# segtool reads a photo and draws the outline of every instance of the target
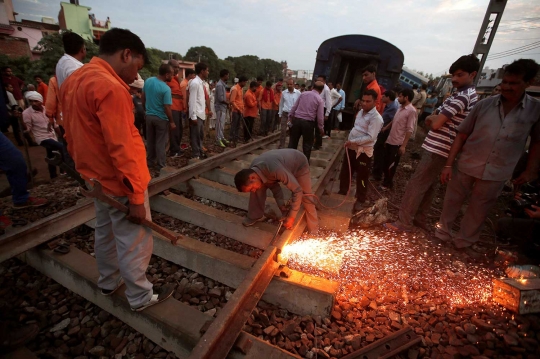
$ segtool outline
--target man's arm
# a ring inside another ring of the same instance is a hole
[[[199,84],[192,80],[189,87],[189,119],[193,121],[197,121],[196,108],[197,97],[199,90]]]
[[[324,119],[325,121],[328,117],[332,108],[332,103],[330,91],[326,88],[323,90],[325,94],[324,107],[326,108],[326,112],[324,114]]]
[[[29,112],[24,112],[23,110],[22,116],[23,120],[23,124],[25,127],[25,129],[23,130],[30,132],[32,129],[32,121],[31,116]]]
[[[526,169],[513,181],[515,185],[520,185],[534,180],[537,178],[539,169],[540,161],[540,141],[532,143],[529,149],[529,152]],[[539,127],[539,124],[535,125]]]
[[[289,121],[291,121],[293,117],[294,118],[296,110],[297,110],[299,103],[299,97],[295,102],[289,113]]]
[[[164,105],[164,111],[168,119],[170,128],[173,129],[177,128],[176,127],[176,124],[175,124],[173,119],[171,105]]]
[[[131,130],[133,124],[132,103],[125,101],[124,95],[120,93],[116,93],[111,89],[103,97],[97,109],[96,115],[100,119],[100,123],[107,151],[119,176],[117,179],[120,183],[125,183],[126,178],[131,184],[134,190],[132,192],[126,185],[124,189],[130,204],[137,205],[142,205],[144,202],[144,194],[147,188],[147,184],[143,183],[140,175],[141,171],[137,163],[134,159],[132,151],[135,147],[134,140]]]
[[[436,130],[442,127],[447,121],[451,120],[446,114],[440,113],[440,114],[428,116],[425,120],[425,123],[428,128],[432,130]]]
[[[230,102],[232,106],[233,110],[239,111],[239,110],[236,105],[235,101],[238,95],[238,91],[237,90],[235,85],[231,91],[230,100]]]
[[[445,184],[451,180],[452,168],[454,161],[458,154],[461,150],[469,135],[465,133],[459,132],[458,133],[452,145],[445,165],[441,173],[441,183]]]
[[[284,92],[281,97],[281,99],[279,103],[278,110],[278,115],[281,119],[282,114],[283,104],[284,102],[283,97],[285,96]]]
[[[323,100],[319,98],[320,99],[318,108],[317,109],[317,119],[318,127],[322,135],[323,132],[324,134],[324,122],[326,115],[325,117],[324,105],[325,107]]]
[[[362,145],[373,140],[377,140],[377,136],[381,129],[383,125],[383,121],[377,121],[376,119],[372,119],[369,124],[368,127],[368,133],[362,135],[349,141],[346,141],[357,145]]]
[[[276,171],[275,175],[278,181],[284,184],[291,192],[290,206],[290,210],[288,214],[288,218],[295,218],[299,210],[302,199],[303,193],[302,188],[299,184],[295,177],[287,170],[283,168]]]

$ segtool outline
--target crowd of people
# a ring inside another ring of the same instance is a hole
[[[97,178],[105,191],[130,208],[128,216],[95,199],[96,218],[95,249],[99,274],[98,286],[103,295],[110,295],[125,283],[127,300],[134,311],[140,311],[171,296],[170,288],[153,289],[145,274],[152,251],[152,232],[138,223],[144,218],[151,219],[147,188],[150,180],[149,168],[161,169],[166,166],[167,156],[176,157],[189,150],[189,157],[197,161],[207,156],[204,139],[214,132],[216,146],[224,147],[279,131],[279,149],[261,156],[235,178],[238,191],[251,192],[250,208],[243,225],[250,226],[262,219],[267,188],[275,189],[278,181],[290,187],[294,197],[291,210],[286,210],[281,194],[276,190],[276,198],[282,213],[289,213],[284,220],[285,227],[290,229],[301,202],[306,207],[309,231],[316,234],[318,226],[313,197],[310,191],[309,161],[312,151],[317,151],[339,126],[347,101],[341,84],[328,82],[324,75],[319,75],[311,86],[300,85],[291,79],[264,82],[262,78],[251,81],[240,74],[229,88],[229,70],[211,69],[204,63],[198,63],[181,78],[178,60],[161,64],[157,75],[144,80],[137,74],[149,60],[145,46],[137,35],[122,29],[110,29],[100,40],[99,55],[83,65],[86,54],[84,40],[72,31],[63,35],[65,53],[59,61],[47,86],[39,75],[35,77],[37,87],[26,86],[7,68],[3,69],[3,82],[9,119],[2,129],[11,126],[18,142],[17,133],[25,133],[27,142],[44,147],[49,158],[57,150],[67,165],[76,169],[85,180]],[[340,195],[349,194],[351,182],[356,175],[355,213],[369,205],[368,184],[370,180],[379,181],[381,191],[391,191],[400,159],[407,151],[419,125],[428,130],[421,159],[405,189],[396,221],[385,225],[389,230],[407,232],[415,226],[429,230],[427,219],[437,182],[448,183],[443,209],[435,234],[440,240],[451,241],[457,249],[469,248],[477,242],[486,217],[525,149],[526,141],[530,137],[529,156],[523,171],[513,179],[517,186],[537,178],[540,156],[540,101],[525,93],[540,68],[533,60],[517,60],[505,68],[499,94],[479,102],[474,85],[480,63],[474,55],[466,55],[453,62],[450,71],[455,91],[437,107],[437,94],[424,85],[419,88],[385,90],[377,83],[375,66],[364,68],[361,97],[354,103],[354,124],[344,145],[346,149],[340,175]],[[0,166],[7,174],[12,188],[14,208],[46,205],[45,199],[30,197],[26,189],[27,169],[22,155],[5,135],[0,134]],[[467,197],[470,203],[456,235],[450,229]],[[210,71],[219,71],[219,82],[209,82]],[[532,218],[540,218],[540,209],[534,205],[529,212]],[[57,177],[56,169],[51,165],[50,177]],[[184,128],[189,128],[189,136],[184,136]],[[302,137],[301,152],[296,150]]]

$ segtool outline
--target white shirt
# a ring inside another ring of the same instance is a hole
[[[12,93],[8,91],[5,91],[8,97],[8,102],[7,106],[9,111],[13,110],[12,109],[12,106],[17,105],[19,105],[18,104],[14,97]]]
[[[353,143],[349,148],[356,151],[356,157],[358,158],[361,153],[365,153],[369,157],[373,157],[373,147],[377,139],[377,137],[383,125],[383,121],[382,117],[375,107],[366,114],[362,109],[358,113],[355,120],[354,126],[349,135],[348,140]]]
[[[282,92],[282,95],[280,100],[278,116],[281,117],[283,112],[289,113],[291,110],[294,104],[300,96],[301,92],[295,89],[294,89],[292,93],[287,89],[287,90]]]
[[[204,89],[204,84],[201,78],[197,74],[196,78],[192,79],[189,83],[189,118],[192,120],[197,120],[197,117],[205,120],[206,116],[205,109],[206,109],[206,105]]]
[[[325,116],[329,116],[330,112],[332,108],[332,103],[330,91],[329,87],[325,84],[324,83],[324,88],[320,95],[323,100],[325,104],[325,110],[326,108]]]
[[[341,95],[335,88],[330,91],[330,94],[332,106],[333,109],[335,107],[339,99],[343,97]]]
[[[83,63],[68,54],[64,54],[58,62],[56,66],[56,73],[58,88],[60,88],[62,83],[76,70],[83,66]]]

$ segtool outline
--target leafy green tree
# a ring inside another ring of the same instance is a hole
[[[237,74],[248,77],[248,79],[255,79],[261,71],[260,60],[257,56],[251,55],[244,55],[237,57],[228,57],[224,59],[234,64],[234,67]]]
[[[219,70],[215,71],[217,72],[218,79],[219,77],[219,73],[222,69],[226,69],[229,70],[229,80],[231,83],[234,79],[234,78],[244,74],[238,73],[235,71],[235,67],[233,63],[227,60],[221,60],[220,58],[219,63]]]
[[[198,46],[196,47],[192,47],[189,49],[184,57],[184,60],[194,62],[202,62],[208,65],[210,70],[209,79],[214,80],[219,80],[220,65],[220,61],[218,57],[212,49],[208,47],[204,46]]]
[[[257,76],[261,76],[267,80],[275,81],[278,79],[283,77],[283,68],[280,62],[270,59],[261,59],[260,62],[261,67]]]

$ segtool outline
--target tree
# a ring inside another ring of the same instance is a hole
[[[237,72],[235,70],[235,66],[231,61],[225,60],[219,60],[219,70],[217,71],[218,79],[219,77],[219,71],[223,70],[221,69],[225,69],[229,70],[229,78],[230,80],[233,79],[238,76],[242,75],[244,74],[237,74]]]
[[[260,62],[261,66],[258,75],[268,80],[271,80],[275,82],[278,78],[283,78],[283,68],[280,62],[270,59],[261,59]]]
[[[199,46],[195,47],[191,47],[183,58],[187,61],[198,62],[202,62],[209,66],[210,72],[209,79],[214,80],[219,80],[220,65],[219,58],[211,48],[204,46]]]
[[[259,73],[263,71],[260,65],[260,60],[257,56],[251,55],[244,55],[237,57],[228,57],[224,59],[234,64],[234,68],[237,74],[241,76],[245,76],[249,79],[253,79],[257,77]]]

